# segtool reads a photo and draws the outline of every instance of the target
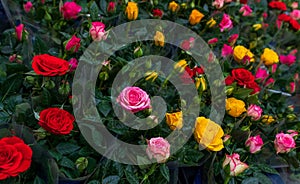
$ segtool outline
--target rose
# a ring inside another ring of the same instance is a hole
[[[275,81],[273,78],[269,78],[264,84],[265,87],[272,85],[276,82]]]
[[[242,113],[246,112],[245,103],[241,100],[239,100],[233,97],[226,99],[226,110],[229,115],[233,117],[239,117]]]
[[[232,84],[235,80],[232,76],[230,76],[230,75],[225,78],[225,83],[227,86]]]
[[[89,31],[89,32],[91,36],[94,41],[100,41],[106,39],[105,24],[104,24],[101,22],[92,22],[92,26],[90,30]]]
[[[288,55],[284,56],[286,55],[281,55],[280,54],[279,59],[282,64],[285,64],[289,66],[293,65],[296,61],[296,56],[290,54]]]
[[[266,48],[265,48],[261,56],[261,61],[263,61],[266,66],[271,66],[271,65],[279,62],[279,58],[276,52],[275,53],[272,49]]]
[[[23,30],[24,28],[24,24],[19,24],[19,25],[15,27],[16,36],[18,41],[22,41]]]
[[[128,87],[124,88],[116,100],[123,108],[130,111],[134,113],[139,111],[147,109],[151,107],[150,103],[150,99],[148,95],[145,91],[138,87]]]
[[[248,147],[249,147],[250,154],[251,153],[253,154],[261,150],[261,148],[263,145],[263,141],[260,136],[261,135],[256,135],[258,136],[253,136],[248,138],[245,143],[245,146]]]
[[[294,10],[290,13],[290,17],[295,20],[299,20],[300,18],[300,10]]]
[[[195,25],[199,23],[204,16],[203,14],[196,9],[193,9],[189,17],[189,22],[191,25]]]
[[[291,5],[291,6],[293,9],[297,9],[298,7],[298,2],[293,2]]]
[[[224,0],[215,0],[212,4],[212,6],[214,6],[218,9],[222,8],[224,5]]]
[[[69,19],[75,19],[79,16],[78,15],[82,8],[80,7],[82,6],[80,6],[74,2],[65,2],[63,6],[60,9],[61,12],[63,16],[63,18],[68,20]]]
[[[111,1],[111,2],[108,3],[107,10],[108,13],[114,13],[116,9],[116,2]]]
[[[161,137],[155,137],[157,138],[152,138],[149,140],[147,140],[148,147],[147,145],[146,152],[147,154],[150,159],[154,158],[156,159],[158,163],[164,163],[169,158],[170,154],[170,145],[168,141]]]
[[[255,75],[255,79],[260,80],[258,81],[263,81],[269,76],[268,71],[262,68],[258,68]]]
[[[289,91],[290,93],[294,93],[296,88],[296,83],[294,82],[290,82],[289,85]]]
[[[73,35],[68,41],[65,47],[66,50],[69,51],[73,52],[77,52],[80,47],[80,38],[76,37],[76,35]]]
[[[0,140],[0,180],[2,180],[6,179],[10,177],[14,177],[27,170],[28,170],[31,164],[32,155],[32,151],[30,147],[29,146],[25,144],[23,140],[17,137],[13,136],[14,137],[5,137],[1,139]]]
[[[223,168],[225,168],[229,163],[230,171],[230,176],[236,176],[243,172],[249,167],[247,164],[240,161],[240,155],[236,153],[231,154],[233,155],[227,155],[226,153],[226,157],[223,163]]]
[[[300,25],[297,20],[291,19],[289,22],[293,29],[297,31],[300,30]]]
[[[51,76],[62,75],[66,74],[69,70],[69,63],[66,61],[62,59],[46,54],[41,54],[43,55],[37,55],[33,57],[32,67],[35,72],[36,73],[40,75],[47,76]]]
[[[251,95],[254,94],[258,93],[261,89],[259,85],[255,82],[254,81],[250,83],[248,83],[246,84],[246,88],[254,90],[250,93]]]
[[[27,2],[27,3],[23,5],[23,7],[26,13],[30,12],[31,9],[33,5],[32,2],[28,1]]]
[[[234,45],[239,36],[239,34],[233,34],[229,37],[228,41],[230,45]]]
[[[219,151],[224,148],[223,142],[222,138],[224,134],[223,129],[217,124],[209,119],[208,119],[204,117],[198,117],[196,120],[195,124],[194,136],[196,140],[200,145],[205,147],[209,150],[214,151]]]
[[[173,1],[169,3],[168,8],[170,10],[173,12],[177,12],[180,8],[180,6],[174,1]]]
[[[239,45],[235,47],[234,46],[233,54],[235,61],[240,62],[244,61],[244,59],[247,55],[248,58],[249,56],[250,62],[254,62],[254,56],[252,52],[248,49],[243,46]]]
[[[192,37],[190,37],[189,40],[183,40],[183,42],[181,44],[182,49],[187,50],[191,49],[194,45],[194,40],[196,40]]]
[[[279,153],[286,153],[290,152],[290,150],[296,147],[296,144],[294,139],[292,135],[290,134],[278,133],[276,136],[275,141],[274,139],[274,144],[276,151],[277,155]]]
[[[268,6],[274,9],[278,9],[284,11],[288,10],[287,9],[286,4],[283,2],[275,1],[273,1],[269,3]]]
[[[210,28],[212,28],[216,23],[216,22],[212,17],[210,20],[206,22],[206,25]]]
[[[232,55],[233,54],[233,50],[232,47],[226,44],[224,44],[221,52],[222,57],[227,57]]]
[[[254,82],[254,77],[251,72],[243,68],[236,68],[238,69],[233,69],[231,73],[232,73],[232,77],[237,81],[238,85],[244,86],[244,85]]]
[[[170,128],[171,130],[180,129],[181,129],[183,125],[182,112],[183,111],[179,111],[179,112],[170,113],[166,113],[166,122]]]
[[[211,44],[216,44],[218,42],[218,38],[213,38],[209,40],[208,39],[208,44],[213,45]]]
[[[160,46],[163,47],[164,46],[164,42],[165,38],[162,32],[158,31],[156,31],[156,33],[154,37],[155,44],[156,46]]]
[[[61,135],[65,135],[70,133],[73,128],[73,123],[75,119],[73,115],[69,113],[69,112],[59,108],[49,108],[45,109],[40,112],[40,116],[38,124],[44,129],[49,132],[54,134]]]
[[[76,69],[78,65],[78,60],[75,58],[71,58],[69,61],[70,67],[71,65],[70,72],[71,72],[75,70],[76,70]]]
[[[137,3],[133,2],[128,2],[125,12],[125,13],[127,16],[128,20],[136,20],[138,16],[138,8]]]
[[[222,33],[225,29],[228,30],[232,29],[233,25],[232,21],[231,20],[229,15],[224,13],[223,16],[223,17],[219,25],[220,29],[220,30]]]
[[[152,10],[153,17],[162,18],[163,14],[163,11],[157,8],[156,8]]]
[[[263,111],[261,107],[257,105],[252,104],[248,107],[247,111],[247,115],[251,117],[251,119],[255,121],[259,120]]]
[[[244,6],[240,8],[239,12],[244,13],[241,15],[246,16],[251,16],[252,12],[252,10],[248,5],[244,5]]]

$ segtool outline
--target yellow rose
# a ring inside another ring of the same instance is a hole
[[[180,129],[181,129],[183,125],[182,112],[183,111],[178,111],[180,112],[170,113],[166,113],[166,122],[170,128],[171,130]]]
[[[128,20],[136,20],[138,16],[138,8],[137,3],[133,2],[128,2],[125,12],[125,13],[127,16]]]
[[[254,62],[255,61],[253,53],[248,49],[243,46],[239,45],[235,47],[234,46],[233,54],[235,61],[239,62],[243,61],[244,57],[247,56],[250,58],[250,62]]]
[[[195,123],[196,123],[194,132],[194,136],[196,140],[200,145],[205,146],[208,150],[215,151],[219,151],[224,148],[223,142],[222,138],[224,134],[223,129],[217,124],[209,119],[208,119],[204,117],[198,117]]]
[[[231,98],[226,99],[226,109],[227,113],[233,117],[239,117],[242,113],[246,112],[245,103],[241,100],[239,100],[235,98],[231,97]]]
[[[180,8],[179,4],[178,4],[174,1],[173,1],[169,3],[168,9],[172,11],[173,12],[177,12]]]
[[[153,71],[151,72],[146,72],[145,77],[146,75],[146,79],[144,80],[148,80],[146,81],[151,80],[153,83],[155,81],[158,76],[158,73]]]
[[[270,124],[274,122],[275,122],[275,120],[272,116],[268,115],[263,115],[261,121],[264,123],[269,125]]]
[[[261,55],[261,59],[267,67],[268,66],[269,66],[279,62],[279,58],[276,52],[275,53],[272,49],[266,48],[265,47],[263,54]]]
[[[195,78],[195,82],[196,88],[197,89],[201,86],[202,91],[205,91],[207,88],[207,86],[205,78],[202,76],[200,77]]]
[[[181,60],[179,61],[174,65],[174,69],[179,69],[180,72],[183,72],[184,71],[186,66],[188,65],[186,61],[185,60]]]
[[[260,24],[255,24],[251,27],[253,27],[255,31],[256,31],[262,28],[262,25]]]
[[[191,25],[195,25],[199,23],[204,16],[202,13],[195,9],[193,10],[192,11],[189,17],[189,22]]]
[[[211,28],[212,27],[216,24],[216,22],[212,17],[206,24],[207,26]]]
[[[163,47],[164,46],[164,42],[165,38],[162,32],[158,31],[156,31],[156,33],[154,37],[155,44],[156,46],[160,46]]]

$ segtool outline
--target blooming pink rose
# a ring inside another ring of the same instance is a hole
[[[220,26],[220,30],[222,33],[225,29],[229,30],[232,29],[233,25],[232,21],[231,20],[229,15],[224,13],[223,16],[223,17],[219,25]]]
[[[251,10],[250,6],[246,5],[244,5],[240,8],[239,12],[244,13],[241,15],[246,16],[251,16],[252,12],[252,8]]]
[[[223,163],[223,168],[229,164],[230,168],[230,176],[236,176],[243,172],[245,170],[249,167],[247,164],[240,161],[240,155],[236,153],[231,154],[233,155],[227,155],[226,153],[226,157]]]
[[[296,147],[296,145],[295,140],[294,140],[292,135],[290,134],[278,133],[276,136],[276,137],[274,141],[274,145],[276,150],[277,155],[279,153],[287,153],[292,149]]]
[[[214,44],[218,42],[218,38],[213,38],[209,40],[208,39],[208,44],[211,44],[209,45]]]
[[[22,41],[23,30],[24,28],[24,24],[18,24],[20,25],[16,26],[15,30],[17,39],[18,41]]]
[[[157,138],[152,138],[149,140],[147,140],[148,146],[146,150],[146,152],[150,159],[154,158],[156,159],[158,163],[163,163],[169,158],[170,154],[170,145],[168,141],[161,137],[155,137]]]
[[[124,108],[134,113],[145,109],[149,109],[151,107],[150,103],[150,99],[148,95],[145,91],[138,87],[125,87],[117,98],[117,102]]]
[[[299,20],[300,18],[300,10],[294,10],[290,13],[290,17],[295,20]]]
[[[33,4],[29,1],[28,0],[26,4],[23,4],[23,7],[26,13],[30,12],[30,11],[33,6]]]
[[[89,30],[91,36],[94,41],[100,41],[106,39],[105,24],[104,24],[101,22],[92,22],[92,26],[90,30],[90,32]]]
[[[294,93],[296,88],[296,83],[294,82],[290,82],[289,85],[289,91],[290,93]]]
[[[269,78],[264,84],[265,87],[272,85],[276,82],[275,81],[273,78]]]
[[[212,6],[214,6],[218,9],[222,8],[224,5],[224,0],[215,0],[212,4]]]
[[[245,146],[248,147],[249,147],[250,154],[251,153],[253,154],[261,150],[261,148],[263,145],[263,141],[260,136],[261,135],[256,135],[258,136],[253,136],[248,138],[245,143]]]
[[[288,55],[284,56],[286,55],[281,55],[280,54],[279,59],[282,64],[286,64],[286,65],[290,66],[295,63],[296,59],[296,56],[290,54]]]
[[[231,44],[229,45],[234,45],[239,36],[239,34],[233,34],[229,37],[228,42]]]
[[[255,121],[259,120],[263,111],[261,107],[257,105],[252,104],[248,107],[247,111],[247,115],[251,117],[251,119]]]
[[[233,50],[232,47],[226,44],[224,44],[222,50],[222,54],[221,52],[222,57],[227,57],[232,55],[233,54]]]
[[[68,41],[65,47],[66,50],[69,51],[73,52],[77,52],[80,47],[80,38],[76,37],[76,35],[73,35]]]
[[[63,16],[63,18],[68,20],[69,19],[75,19],[77,18],[79,13],[81,10],[82,9],[80,5],[79,5],[74,2],[65,2],[63,6],[60,9],[61,12]]]
[[[258,70],[257,70],[255,75],[255,79],[257,79],[262,82],[263,81],[269,76],[268,71],[262,68],[258,68]]]
[[[271,67],[271,72],[274,73],[276,72],[278,65],[277,64],[273,64]]]
[[[108,3],[107,10],[108,13],[112,13],[115,12],[116,8],[116,2],[111,1],[111,2]]]
[[[78,60],[75,58],[71,58],[69,61],[70,67],[71,65],[70,72],[71,72],[75,70],[76,70],[76,69],[78,65]]]
[[[293,9],[297,9],[298,7],[298,2],[293,2],[291,5],[291,6]]]

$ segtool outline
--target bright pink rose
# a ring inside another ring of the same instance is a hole
[[[69,61],[70,67],[71,65],[70,72],[71,72],[75,70],[76,70],[76,69],[78,65],[78,60],[75,58],[71,58]]]
[[[294,49],[288,54],[292,55],[296,55],[298,51],[297,49]]]
[[[233,34],[229,37],[228,42],[231,44],[229,45],[234,45],[239,36],[239,34]]]
[[[294,75],[294,79],[295,81],[299,81],[300,77],[299,79],[299,73],[295,73]]]
[[[90,30],[90,32],[89,30],[91,36],[94,41],[99,41],[104,40],[106,39],[105,24],[104,24],[101,22],[92,22],[92,26]]]
[[[257,70],[255,75],[255,79],[259,80],[261,83],[263,81],[269,76],[268,71],[262,68],[258,68],[258,70]]]
[[[114,13],[116,9],[116,2],[111,1],[111,2],[108,3],[107,10],[108,13]]]
[[[138,87],[127,87],[123,89],[123,90],[117,98],[117,102],[125,109],[130,111],[134,113],[143,110],[148,109],[151,107],[150,103],[150,99],[148,95],[145,91]]]
[[[251,117],[251,119],[255,121],[259,120],[261,116],[263,111],[261,107],[257,105],[252,104],[248,107],[247,111],[247,115]]]
[[[218,9],[222,8],[224,5],[224,0],[215,0],[212,4],[212,6],[214,6]]]
[[[66,50],[69,51],[73,52],[77,52],[80,47],[80,38],[76,37],[76,35],[73,35],[68,41],[65,47]]]
[[[79,16],[78,15],[82,8],[80,7],[82,6],[80,6],[74,2],[65,2],[63,6],[62,6],[60,10],[63,16],[63,18],[68,20],[71,19],[75,19]]]
[[[244,13],[241,15],[246,16],[251,16],[252,12],[252,10],[248,5],[244,5],[240,8],[239,12]]]
[[[233,50],[232,47],[226,44],[224,44],[222,50],[222,54],[221,52],[222,57],[227,57],[232,55],[233,54]]]
[[[29,1],[28,0],[26,4],[23,4],[23,7],[26,13],[30,12],[30,11],[33,6],[33,4]]]
[[[259,135],[255,136],[249,137],[245,143],[245,146],[248,147],[249,147],[250,154],[251,153],[253,154],[261,150],[261,148],[263,145],[263,141],[260,136],[261,135]]]
[[[226,29],[228,30],[232,29],[233,25],[232,21],[231,20],[229,15],[224,13],[223,16],[223,17],[219,25],[220,29],[221,33],[222,32]]]
[[[265,20],[268,16],[268,15],[265,11],[262,15]]]
[[[293,2],[291,5],[291,6],[293,9],[297,9],[298,7],[298,2]]]
[[[208,39],[208,44],[211,44],[209,45],[214,44],[218,42],[218,38],[213,38],[209,40]]]
[[[288,134],[289,132],[292,137],[299,135],[298,134],[298,132],[294,130],[287,130]]]
[[[22,38],[24,26],[23,24],[18,24],[20,25],[16,26],[15,30],[17,39],[18,41],[22,41]]]
[[[276,72],[278,65],[279,64],[273,64],[271,67],[271,72],[274,73]]]
[[[150,159],[154,158],[156,159],[158,163],[164,163],[169,158],[170,154],[170,145],[168,141],[161,137],[155,137],[157,138],[152,138],[149,140],[147,140],[148,146],[146,150],[146,152]]]
[[[240,155],[236,153],[231,154],[233,155],[227,155],[226,153],[226,157],[223,163],[223,168],[229,164],[230,168],[230,176],[236,176],[243,172],[245,170],[249,167],[247,164],[240,161]]]
[[[300,18],[300,10],[294,10],[290,13],[290,17],[295,20],[299,20]]]
[[[290,93],[294,93],[296,88],[296,83],[294,82],[290,82],[289,85],[289,91]]]
[[[281,55],[280,54],[279,59],[282,64],[286,64],[286,65],[290,66],[295,63],[296,59],[296,56],[290,54],[288,55],[284,56],[286,55]]]
[[[294,140],[292,135],[290,134],[278,133],[276,136],[276,137],[274,141],[274,145],[276,150],[277,155],[279,153],[287,153],[292,149],[296,147],[296,145],[295,140]]]
[[[273,78],[269,78],[264,84],[265,87],[272,85],[276,82],[275,81]]]

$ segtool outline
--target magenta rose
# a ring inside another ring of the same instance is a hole
[[[125,87],[127,88],[123,89],[119,96],[117,98],[117,102],[125,109],[130,111],[134,113],[143,110],[148,109],[151,107],[150,103],[150,99],[147,93],[140,88],[138,87]]]
[[[267,70],[262,68],[258,68],[255,75],[255,79],[259,80],[260,82],[265,80],[269,75]]]
[[[19,24],[19,25],[15,27],[16,36],[18,41],[22,41],[23,30],[24,28],[24,24]]]
[[[242,5],[244,6],[240,8],[239,12],[244,14],[241,15],[246,16],[251,16],[252,12],[252,9],[247,5]]]
[[[251,119],[255,121],[259,120],[263,111],[261,107],[257,105],[252,104],[248,107],[247,111],[247,115],[251,117]]]
[[[30,11],[33,6],[32,2],[28,1],[27,3],[23,5],[23,7],[26,13],[30,12]]]
[[[251,153],[255,153],[261,150],[261,148],[263,145],[263,141],[260,136],[261,135],[256,135],[258,136],[253,136],[248,138],[245,143],[245,146],[248,147],[249,147],[250,154]]]
[[[75,58],[71,58],[69,61],[70,67],[71,65],[70,72],[71,72],[75,70],[76,70],[76,69],[78,65],[78,60]]]
[[[91,36],[94,41],[100,41],[106,39],[105,24],[104,24],[101,22],[92,22],[92,26],[90,30],[90,32],[89,30]]]
[[[82,6],[80,6],[74,2],[65,2],[63,6],[62,6],[60,10],[63,16],[63,18],[68,20],[71,19],[75,19],[79,16],[78,15],[82,8],[80,7]]]
[[[221,33],[222,32],[225,30],[229,30],[232,29],[233,25],[232,21],[231,20],[229,15],[224,13],[223,16],[223,17],[219,25]]]
[[[75,35],[73,35],[68,41],[65,47],[66,50],[69,51],[73,52],[77,52],[80,47],[80,38],[79,38]]]
[[[293,65],[296,61],[296,56],[290,54],[288,55],[284,56],[286,55],[281,55],[280,54],[279,59],[282,64],[285,64],[289,66]]]
[[[154,158],[156,159],[158,163],[163,163],[169,158],[170,154],[170,145],[168,141],[161,137],[155,137],[157,138],[152,138],[149,140],[147,140],[148,145],[146,151],[146,152],[150,159]]]
[[[276,136],[275,141],[274,139],[274,144],[277,154],[280,153],[286,153],[290,152],[290,150],[296,147],[296,144],[294,139],[292,135],[290,134],[278,133]]]
[[[222,57],[227,57],[232,55],[233,54],[233,50],[232,47],[226,44],[223,44],[223,47],[221,53]]]

